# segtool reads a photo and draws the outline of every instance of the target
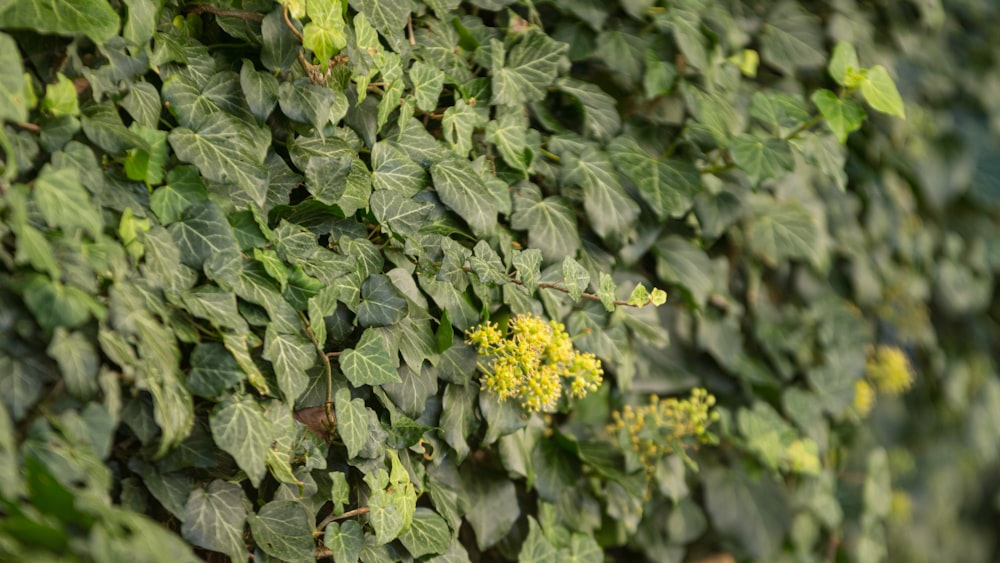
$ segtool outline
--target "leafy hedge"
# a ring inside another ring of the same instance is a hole
[[[349,0],[0,0],[0,241],[0,557],[6,560],[264,560],[583,561],[638,557],[675,562],[722,554],[749,561],[985,561],[997,556],[999,391],[995,355],[1000,307],[993,284],[1000,269],[1000,113],[997,50],[998,8],[989,0],[903,2],[565,1]]]

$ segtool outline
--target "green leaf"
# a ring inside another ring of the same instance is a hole
[[[903,101],[894,82],[883,65],[876,65],[864,72],[864,77],[860,84],[860,90],[866,102],[874,109],[883,113],[896,116],[905,120],[905,109]]]
[[[441,418],[439,424],[445,441],[455,450],[458,460],[461,461],[471,451],[466,438],[475,430],[477,423],[474,407],[477,391],[470,385],[463,385],[449,384],[445,390],[442,402],[443,406]]]
[[[390,2],[385,2],[378,0],[350,0],[350,6],[360,13],[364,14],[373,27],[387,39],[391,47],[399,51],[402,46],[403,42],[403,31],[412,8],[411,0],[405,0]]]
[[[304,47],[314,52],[321,65],[325,69],[330,59],[337,53],[347,46],[347,38],[344,32],[345,24],[340,2],[324,0],[308,0],[306,4],[307,12],[311,21],[305,25],[302,31],[303,38],[302,42]]]
[[[687,58],[695,69],[707,70],[709,63],[708,50],[706,46],[706,39],[701,30],[701,17],[696,11],[678,7],[667,12],[675,40],[681,51]]]
[[[266,472],[266,456],[271,443],[271,425],[258,403],[248,396],[231,396],[216,406],[209,418],[212,435],[218,447],[233,457],[240,468],[246,473],[254,487],[258,487]]]
[[[317,353],[316,349],[310,340],[297,334],[289,334],[279,333],[269,325],[265,337],[262,357],[270,361],[274,369],[278,384],[288,404],[294,404],[295,400],[301,395],[308,385],[309,379],[306,371],[317,363]]]
[[[823,33],[815,15],[808,13],[798,2],[784,1],[777,4],[766,18],[761,39],[763,58],[787,73],[791,73],[797,69],[805,69],[819,67],[826,61],[826,54],[823,45]]]
[[[193,350],[190,357],[191,370],[188,374],[186,382],[188,388],[193,394],[212,399],[220,398],[225,391],[232,388],[246,377],[240,366],[222,344],[209,342],[197,344]]]
[[[178,159],[195,165],[204,177],[217,182],[234,184],[241,188],[250,200],[262,206],[265,202],[268,180],[267,170],[253,148],[257,141],[251,138],[246,126],[238,126],[236,120],[224,112],[215,112],[206,120],[204,126],[196,132],[183,127],[174,128],[167,137]]]
[[[331,108],[337,97],[333,90],[325,87],[313,84],[309,79],[302,78],[292,82],[282,82],[279,87],[278,94],[278,101],[282,112],[292,120],[311,125],[319,130],[330,121]]]
[[[763,92],[759,91],[754,93],[751,99],[750,116],[769,126],[772,132],[776,134],[783,128],[794,128],[802,126],[811,119],[810,112],[801,97],[778,92]]]
[[[529,532],[522,546],[518,556],[518,563],[558,563],[560,560],[558,551],[544,535],[541,528],[533,516],[528,516]]]
[[[651,49],[647,49],[644,54],[643,90],[647,99],[652,99],[662,95],[668,94],[673,90],[677,74],[676,68],[673,64],[661,60],[656,52]]]
[[[506,475],[499,476],[482,471],[474,471],[470,474],[463,474],[463,481],[468,507],[466,518],[476,534],[476,544],[480,550],[484,551],[504,538],[510,531],[512,526],[521,514],[521,510],[518,504],[515,485]]]
[[[491,233],[496,225],[498,207],[496,201],[490,193],[483,180],[475,171],[467,160],[452,157],[430,165],[430,171],[435,189],[443,203],[458,213],[469,225],[475,234],[484,235]]]
[[[593,84],[573,79],[561,78],[556,81],[556,85],[561,91],[575,99],[583,111],[583,118],[582,129],[584,134],[605,142],[611,138],[621,129],[621,120],[617,108],[615,99]]]
[[[488,123],[486,129],[486,139],[497,147],[504,161],[512,167],[523,172],[530,172],[533,168],[533,152],[528,148],[527,131],[527,119],[523,112],[517,111],[503,111],[495,120]]]
[[[364,535],[361,525],[355,520],[346,520],[342,522],[332,522],[327,525],[324,534],[324,545],[333,552],[335,563],[355,563],[359,558],[364,542]]]
[[[266,120],[278,101],[279,85],[277,78],[270,74],[265,72],[256,71],[251,61],[244,59],[240,74],[240,85],[250,110],[258,120]]]
[[[859,129],[866,117],[866,113],[859,103],[851,99],[841,99],[832,92],[825,89],[818,89],[812,96],[812,101],[820,111],[823,117],[841,144],[846,144],[847,137],[852,132]]]
[[[775,201],[769,198],[752,200],[754,214],[747,232],[747,237],[751,250],[772,266],[787,259],[816,259],[820,235],[816,220],[811,213],[800,204],[794,201],[783,202]]]
[[[524,287],[528,290],[529,294],[533,294],[537,290],[539,280],[541,276],[540,268],[543,261],[543,255],[541,251],[535,248],[531,248],[520,252],[516,252],[512,259],[512,264],[516,270],[517,279],[523,283]]]
[[[608,149],[611,158],[626,177],[635,184],[643,198],[658,217],[677,216],[690,210],[694,196],[703,189],[700,173],[691,163],[679,160],[656,159],[638,145],[631,137],[618,137],[609,144]]]
[[[216,255],[239,256],[239,249],[229,223],[219,207],[214,202],[206,201],[192,204],[183,212],[181,220],[171,225],[168,229],[177,246],[180,250],[182,259],[185,264],[194,268],[201,268]]]
[[[511,226],[516,229],[528,231],[528,245],[539,250],[547,262],[553,262],[567,256],[575,256],[581,244],[575,213],[569,200],[560,196],[553,196],[542,199],[542,194],[536,185],[521,183],[515,192],[514,203],[515,210],[511,218]]]
[[[52,339],[46,351],[48,355],[58,363],[67,390],[75,397],[86,400],[92,398],[98,390],[97,377],[99,362],[97,352],[91,342],[78,332],[70,332],[59,326],[55,331]]]
[[[473,147],[473,132],[484,124],[484,118],[464,100],[458,100],[455,104],[444,111],[441,123],[444,138],[455,153],[462,157],[467,156]]]
[[[299,502],[288,500],[274,500],[264,505],[256,514],[251,514],[248,519],[255,543],[269,555],[287,561],[314,560],[316,555],[312,534],[313,526],[304,506]]]
[[[89,320],[92,312],[102,311],[101,307],[91,295],[73,286],[54,282],[42,275],[31,275],[24,284],[23,289],[24,302],[40,325],[47,330],[52,330],[60,326],[68,328],[76,328]]]
[[[730,149],[735,162],[747,175],[754,184],[758,184],[764,180],[780,178],[785,172],[790,171],[794,168],[794,159],[787,141],[775,138],[758,138],[745,135],[740,135],[732,139]]]
[[[79,115],[80,112],[76,88],[72,81],[67,78],[61,73],[57,73],[57,79],[55,83],[47,86],[45,95],[42,101],[41,109],[46,112],[56,117],[67,115],[74,116]]]
[[[349,458],[356,457],[370,437],[368,409],[360,398],[351,399],[350,389],[342,388],[336,392],[334,399],[338,433],[346,446]]]
[[[741,469],[717,467],[708,469],[704,473],[707,511],[715,528],[725,536],[734,539],[756,560],[769,560],[781,547],[790,518],[789,511],[784,498],[784,490],[766,473],[755,478],[748,475]]]
[[[118,15],[106,0],[28,0],[23,2],[19,1],[16,9],[0,10],[0,28],[10,28],[29,29],[39,33],[53,33],[63,35],[71,35],[82,34],[87,36],[97,44],[101,44],[117,35],[121,23]]]
[[[425,112],[431,112],[436,109],[438,99],[444,82],[445,74],[435,66],[418,60],[414,62],[409,71],[409,77],[413,84],[413,93],[417,108]]]
[[[196,169],[191,166],[177,166],[170,169],[167,175],[167,184],[155,189],[150,198],[150,206],[161,224],[165,226],[180,220],[184,211],[193,203],[208,201],[208,192]]]
[[[851,88],[856,86],[856,84],[850,83],[855,74],[859,73],[861,69],[855,49],[850,43],[840,40],[835,46],[828,65],[828,73],[839,85]]]
[[[358,323],[364,327],[381,327],[395,325],[407,315],[408,307],[406,299],[387,276],[380,274],[376,274],[368,277],[363,283],[361,289],[361,300],[357,307]]]
[[[568,184],[583,188],[584,206],[594,231],[603,238],[621,238],[634,228],[640,210],[637,204],[625,191],[608,155],[590,145],[579,155],[567,154],[563,157],[562,180]]]
[[[150,185],[156,185],[163,182],[163,171],[168,159],[167,138],[167,132],[143,126],[134,122],[129,129],[145,141],[149,147],[148,151],[141,148],[128,149],[125,164],[126,175],[130,180],[143,181]]]
[[[440,515],[428,508],[417,507],[410,527],[400,536],[400,540],[413,557],[421,557],[425,555],[445,553],[451,541],[451,533],[447,523]]]
[[[372,185],[375,190],[384,190],[393,191],[406,198],[414,196],[427,185],[426,173],[424,169],[391,144],[381,140],[373,146],[371,155],[372,169]]]
[[[613,312],[615,309],[617,286],[611,276],[604,272],[599,272],[599,285],[597,293],[605,309],[609,312]]]
[[[25,88],[24,72],[17,43],[8,35],[0,33],[0,121],[9,121],[22,122],[27,120],[29,107],[28,100],[28,93]],[[4,19],[5,13],[0,10],[0,22]],[[8,9],[6,13],[13,11]]]
[[[695,306],[705,308],[709,296],[715,289],[715,270],[709,257],[703,250],[695,246],[687,240],[677,235],[671,235],[658,242],[656,246],[657,259],[657,274],[664,280],[681,285]]]
[[[55,169],[49,164],[45,164],[34,182],[33,199],[49,227],[64,229],[69,235],[77,229],[85,230],[96,241],[103,230],[103,221],[98,209],[93,203],[89,194],[80,183],[77,172],[70,168]]]
[[[363,385],[374,385],[400,381],[399,375],[393,367],[393,363],[380,337],[373,328],[368,328],[364,332],[358,344],[352,349],[344,350],[340,358],[340,365],[345,375],[354,387],[359,387]]]
[[[225,554],[235,561],[241,561],[247,557],[248,551],[243,539],[244,529],[248,512],[245,494],[239,485],[216,479],[211,482],[206,489],[197,488],[192,491],[184,508],[184,514],[181,532],[184,538],[195,546]]]
[[[604,554],[602,549],[593,536],[587,534],[573,533],[570,538],[570,544],[568,548],[560,550],[559,557],[559,561],[567,561],[575,563],[601,563],[604,559]]]
[[[544,99],[548,86],[552,84],[569,47],[567,44],[556,41],[536,29],[530,29],[520,35],[512,47],[508,49],[497,40],[492,43],[494,63],[493,68],[491,105],[515,105]]]
[[[500,257],[486,241],[480,240],[473,249],[473,255],[469,257],[469,263],[472,270],[477,276],[482,284],[504,284],[509,281],[504,264]]]
[[[433,204],[426,202],[419,203],[396,192],[384,191],[375,191],[369,201],[372,213],[380,224],[387,227],[388,231],[398,236],[409,236],[415,234],[426,222],[426,218],[433,208]]]
[[[591,281],[589,272],[572,257],[566,256],[563,261],[562,265],[563,283],[573,301],[578,303],[581,298],[582,293],[585,292]]]

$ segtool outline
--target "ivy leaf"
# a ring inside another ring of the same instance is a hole
[[[865,112],[859,103],[851,99],[841,99],[832,92],[825,89],[818,89],[812,96],[812,101],[820,111],[823,117],[841,144],[846,144],[847,137],[852,132],[860,128],[866,116]]]
[[[427,185],[426,173],[423,168],[412,160],[401,151],[385,141],[380,141],[372,147],[371,159],[373,171],[371,176],[374,189],[393,191],[406,198],[412,197]]]
[[[417,558],[430,554],[438,554],[446,552],[451,541],[451,535],[448,525],[442,517],[433,510],[423,507],[419,507],[415,510],[410,527],[399,537],[400,540],[413,557]]]
[[[78,95],[75,87],[72,81],[67,78],[61,73],[57,73],[57,78],[56,83],[48,85],[41,106],[42,110],[56,117],[67,115],[74,116],[79,115],[79,111]]]
[[[171,225],[168,230],[180,251],[182,260],[186,265],[199,269],[215,255],[229,255],[238,256],[239,249],[226,217],[215,202],[206,201],[192,204],[183,212],[181,220]]]
[[[351,399],[350,389],[342,388],[335,393],[334,403],[337,423],[337,430],[347,449],[349,459],[356,457],[368,440],[370,434],[368,409],[360,398]]]
[[[494,62],[493,66],[492,91],[491,105],[515,105],[544,99],[548,86],[552,84],[569,46],[564,43],[556,41],[536,29],[530,29],[522,34],[507,53],[504,44],[494,40],[492,44]]]
[[[813,68],[821,66],[826,60],[826,54],[822,44],[823,33],[815,16],[807,12],[797,2],[783,1],[776,5],[768,16],[764,24],[761,40],[763,57],[770,62],[788,73],[800,68]]]
[[[311,125],[318,129],[323,127],[330,119],[331,108],[337,96],[331,89],[313,84],[306,77],[292,82],[282,82],[279,87],[278,94],[278,102],[283,114],[292,120]]]
[[[436,109],[438,100],[444,82],[445,74],[435,66],[418,60],[414,62],[409,71],[409,76],[413,84],[413,93],[417,108],[425,112],[431,112]]]
[[[750,248],[768,264],[772,266],[786,259],[815,259],[820,235],[816,221],[810,212],[795,201],[783,202],[774,201],[769,198],[753,200],[752,205],[754,212],[747,234]]]
[[[692,303],[700,309],[706,306],[708,297],[715,288],[715,270],[709,257],[704,251],[683,238],[675,235],[670,235],[656,244],[657,262],[657,274],[663,279],[669,282],[677,283],[682,286]]]
[[[193,394],[212,399],[217,399],[227,390],[232,388],[246,378],[240,366],[224,346],[217,343],[199,343],[194,347],[190,358],[191,370],[188,374],[186,384]]]
[[[310,383],[306,371],[316,363],[317,353],[313,344],[307,339],[297,334],[283,334],[275,330],[269,324],[265,337],[262,357],[272,363],[279,387],[284,395],[287,403],[293,404]]]
[[[747,549],[755,560],[769,560],[781,546],[787,524],[790,520],[784,498],[784,489],[780,488],[769,475],[765,473],[756,478],[749,476],[740,468],[718,468],[707,469],[704,474],[707,511],[715,527],[723,534],[736,540]]]
[[[360,523],[355,520],[346,520],[342,522],[332,522],[327,525],[324,534],[324,545],[333,552],[334,558],[337,563],[343,562],[352,563],[357,561],[364,545],[364,534]]]
[[[271,426],[259,404],[247,395],[237,396],[233,395],[215,407],[209,418],[212,435],[217,445],[236,460],[237,464],[248,476],[254,487],[258,487],[266,472],[266,457],[271,441]]]
[[[845,41],[838,41],[833,50],[828,66],[828,73],[840,86],[853,87],[857,85],[850,83],[852,77],[861,70],[858,58],[854,47],[849,43]]]
[[[594,231],[603,238],[621,237],[634,227],[635,221],[639,214],[639,207],[625,191],[607,154],[591,146],[587,147],[579,156],[569,153],[563,157],[562,178],[567,184],[579,186],[583,189],[584,206]]]
[[[287,561],[311,560],[315,558],[315,549],[312,534],[313,526],[304,506],[299,502],[288,500],[273,500],[262,507],[258,512],[247,517],[256,544],[269,555]]]
[[[344,32],[345,24],[340,2],[309,0],[306,4],[306,8],[310,21],[302,30],[303,40],[302,38],[303,47],[312,51],[324,69],[332,57],[347,46],[347,38]]]
[[[253,63],[245,58],[240,73],[240,85],[250,110],[258,120],[266,120],[278,101],[279,89],[278,80],[271,74],[255,70]]]
[[[62,229],[69,234],[78,229],[83,229],[96,240],[103,229],[103,221],[97,207],[94,206],[88,193],[80,183],[77,172],[69,168],[56,169],[47,163],[41,170],[34,184],[33,196],[39,210],[49,226]]]
[[[442,401],[442,412],[439,424],[445,441],[455,450],[458,460],[461,461],[471,451],[466,438],[474,431],[477,424],[474,406],[477,391],[470,385],[463,385],[449,384],[446,389]]]
[[[618,137],[609,144],[608,151],[612,159],[625,176],[635,184],[642,196],[659,218],[683,214],[689,210],[694,196],[703,189],[701,175],[693,165],[684,161],[654,158],[629,137]]]
[[[463,475],[463,483],[467,496],[468,510],[466,517],[476,535],[476,542],[479,549],[483,551],[494,545],[506,536],[521,513],[514,483],[505,476],[501,477],[480,471]]]
[[[492,196],[481,177],[477,174],[467,160],[451,157],[431,165],[430,170],[435,189],[443,203],[458,213],[469,225],[475,234],[484,235],[492,232],[496,224],[498,208],[496,200]]]
[[[193,545],[209,550],[226,554],[232,561],[241,561],[248,557],[248,550],[243,539],[245,525],[248,512],[245,495],[241,487],[236,484],[216,479],[211,482],[206,489],[197,488],[192,491],[184,508],[181,530],[183,537]]]
[[[175,153],[182,161],[194,164],[205,178],[218,182],[235,184],[240,187],[251,200],[262,206],[266,198],[268,172],[255,148],[260,141],[248,126],[243,125],[230,115],[220,112],[212,114],[197,132],[181,127],[173,129],[169,134],[168,139]]]
[[[405,298],[386,275],[376,274],[368,277],[363,283],[361,289],[361,300],[357,308],[358,322],[362,327],[381,327],[394,325],[404,318],[408,311],[408,305]],[[383,380],[378,383],[385,383]]]
[[[480,240],[473,249],[473,254],[469,259],[469,263],[473,271],[483,284],[497,284],[501,285],[507,283],[508,279],[504,265],[500,257],[486,241]]]
[[[563,283],[574,302],[579,302],[582,294],[590,284],[590,275],[588,271],[574,259],[570,256],[566,256],[562,264]]]
[[[154,190],[150,198],[150,206],[162,225],[166,226],[181,219],[183,212],[194,203],[208,200],[208,192],[196,169],[192,166],[176,166],[167,173],[167,184],[159,187]]]
[[[39,33],[53,33],[63,35],[84,34],[97,44],[102,44],[118,34],[121,21],[116,11],[104,0],[29,0],[25,2],[18,2],[17,9],[0,10],[0,28],[11,28],[30,29]]]
[[[610,140],[621,128],[621,120],[614,99],[594,84],[573,79],[561,78],[556,81],[556,85],[561,91],[575,99],[583,111],[583,133],[602,141]]]
[[[883,113],[896,116],[905,120],[905,109],[904,104],[895,84],[883,65],[876,65],[864,72],[864,77],[860,84],[860,90],[866,102],[873,108]]]
[[[515,193],[514,204],[515,210],[511,217],[511,226],[515,229],[528,231],[528,245],[539,250],[546,261],[552,262],[567,256],[575,256],[580,246],[579,232],[575,213],[569,200],[560,196],[551,196],[543,199],[540,190],[534,184],[521,184]]]
[[[530,172],[533,168],[533,152],[528,148],[527,133],[527,119],[523,112],[517,111],[503,111],[495,120],[488,123],[486,129],[486,139],[497,147],[504,161],[512,167],[523,172]]]
[[[534,294],[538,287],[538,283],[541,276],[540,268],[543,261],[543,256],[541,251],[535,248],[531,248],[515,253],[512,259],[512,264],[516,270],[517,279],[521,281],[530,294]]]
[[[90,399],[98,391],[97,378],[99,364],[97,352],[91,342],[79,332],[70,332],[59,326],[55,331],[52,339],[46,351],[48,355],[58,363],[67,390],[75,397],[85,400]]]
[[[616,305],[615,306],[617,286],[611,276],[604,272],[600,272],[599,277],[599,285],[597,294],[606,310],[609,312],[614,312]]]
[[[375,191],[369,201],[372,212],[379,223],[387,227],[389,231],[398,236],[410,236],[417,232],[425,223],[427,217],[434,205],[428,202],[418,202],[403,196],[396,192],[384,191]]]
[[[10,36],[0,33],[0,121],[8,120],[18,122],[26,121],[28,114],[28,100],[25,90],[25,80],[23,76],[23,68],[17,44]],[[0,21],[4,20],[6,15],[13,11],[8,8],[5,12],[0,8]]]
[[[758,184],[762,181],[767,179],[778,178],[794,168],[794,158],[786,140],[775,138],[758,138],[745,135],[740,135],[732,139],[731,146],[732,155],[735,162],[747,175],[754,184]]]
[[[368,506],[369,510],[369,522],[375,532],[375,543],[380,545],[396,539],[404,526],[403,514],[395,502],[393,495],[381,490],[376,490],[369,498]]]
[[[518,563],[558,563],[559,559],[558,552],[554,545],[545,537],[540,526],[533,516],[528,516],[529,528],[529,532],[522,546],[518,556]]]
[[[343,351],[340,360],[341,367],[345,375],[354,387],[359,387],[363,385],[376,385],[400,381],[399,375],[393,367],[393,363],[378,333],[373,328],[367,328],[363,334],[359,342],[354,348]]]
[[[350,0],[350,6],[359,12],[364,14],[373,27],[387,39],[392,47],[398,51],[402,45],[403,41],[402,32],[413,7],[410,0],[406,0],[391,2],[385,2],[377,0]]]

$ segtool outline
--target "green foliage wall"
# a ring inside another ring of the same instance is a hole
[[[717,1],[304,0],[0,0],[0,502],[0,558],[7,560],[248,560],[420,561],[693,560],[724,553],[739,561],[989,561],[997,556],[1000,381],[997,377],[1000,168],[999,10],[990,0],[721,2]],[[554,405],[533,413],[479,385],[490,364],[465,340],[471,327],[520,315],[544,317],[564,326],[581,358],[600,358],[605,383],[582,399],[565,392]]]

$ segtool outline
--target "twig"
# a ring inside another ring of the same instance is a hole
[[[36,133],[40,133],[40,126],[36,124],[28,122],[19,122],[15,124],[20,128]]]
[[[218,16],[227,17],[232,17],[248,21],[253,21],[262,22],[264,18],[264,14],[257,12],[251,12],[236,10],[221,9],[210,5],[202,4],[189,7],[185,9],[188,13],[201,14],[206,13]]]
[[[324,352],[323,348],[315,334],[305,314],[299,311],[299,315],[304,324],[306,331],[318,354],[323,361],[326,381],[326,395],[325,410],[327,418],[327,423],[333,427],[336,423],[331,410],[331,406],[333,399],[332,367],[330,361],[330,355]]]
[[[289,11],[287,3],[283,8],[282,12],[284,21],[286,25],[292,32],[297,38],[299,42],[303,42],[303,36],[290,20],[289,15]]]
[[[412,20],[412,13],[408,18],[407,29],[408,27],[408,34],[409,42],[412,47],[416,45]]]
[[[801,133],[807,130],[820,123],[823,119],[822,115],[817,115],[808,121],[802,124],[787,135],[785,138],[786,141],[796,137]]]
[[[360,507],[360,508],[349,511],[339,515],[334,515],[332,514],[326,517],[317,527],[318,530],[322,530],[330,523],[337,520],[345,519],[364,514],[370,511],[368,507]]]

